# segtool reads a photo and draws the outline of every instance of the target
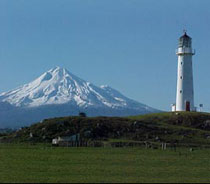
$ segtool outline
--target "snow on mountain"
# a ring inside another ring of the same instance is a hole
[[[147,106],[139,103],[129,99],[110,87],[104,86],[98,87],[77,77],[64,68],[57,67],[48,71],[43,74],[38,78],[33,81],[18,88],[14,90],[0,94],[0,101],[9,103],[17,107],[35,107],[43,105],[56,104],[63,104],[68,103],[82,107],[87,107],[91,106],[98,107],[121,108],[129,107],[131,105],[136,109],[139,105],[143,108],[149,110],[151,109]]]
[[[108,86],[104,86],[98,87],[72,74],[64,68],[56,67],[46,72],[33,81],[10,91],[6,92],[0,94],[0,109],[3,108],[0,112],[0,128],[5,127],[16,127],[39,121],[45,118],[55,117],[59,116],[78,115],[78,112],[86,112],[88,116],[122,116],[142,114],[154,112],[158,112],[159,111],[146,105],[130,99],[126,97],[116,90]]]

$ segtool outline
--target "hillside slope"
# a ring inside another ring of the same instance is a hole
[[[73,117],[66,117],[50,119],[47,119],[40,123],[35,124],[29,127],[26,127],[10,135],[5,139],[12,141],[20,141],[51,142],[52,139],[61,136],[71,136],[80,133],[82,139],[87,140],[107,140],[111,139],[135,141],[164,142],[183,144],[210,145],[210,130],[207,124],[210,120],[210,114],[206,113],[189,113],[160,113],[156,114],[144,115],[136,117],[123,118],[117,117],[97,117],[93,118]],[[29,137],[31,132],[33,134],[33,138]]]

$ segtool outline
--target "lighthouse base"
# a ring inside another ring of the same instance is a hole
[[[183,111],[184,112],[190,111],[195,112],[197,111],[197,108],[195,107],[190,107],[190,102],[186,101],[185,106],[185,108],[183,109],[178,109],[176,108],[176,104],[171,104],[171,111],[174,112],[178,111],[181,112]]]

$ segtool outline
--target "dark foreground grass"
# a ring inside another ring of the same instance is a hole
[[[140,148],[59,148],[53,148],[48,145],[16,145],[0,144],[0,182],[28,182],[26,183],[35,182],[100,182],[100,183],[107,182],[210,182],[210,149],[196,150],[190,153],[189,149],[178,149],[176,152],[171,150],[156,150]]]

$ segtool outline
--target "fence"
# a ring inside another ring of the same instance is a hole
[[[56,145],[52,145],[54,146],[67,147],[111,147],[115,148],[122,147],[143,147],[147,149],[161,149],[163,150],[170,149],[177,150],[175,149],[179,147],[198,148],[210,148],[210,145],[206,145],[190,144],[186,144],[168,143],[156,143],[144,141],[145,142],[134,142],[130,141],[126,142],[115,142],[97,141],[61,141]]]

